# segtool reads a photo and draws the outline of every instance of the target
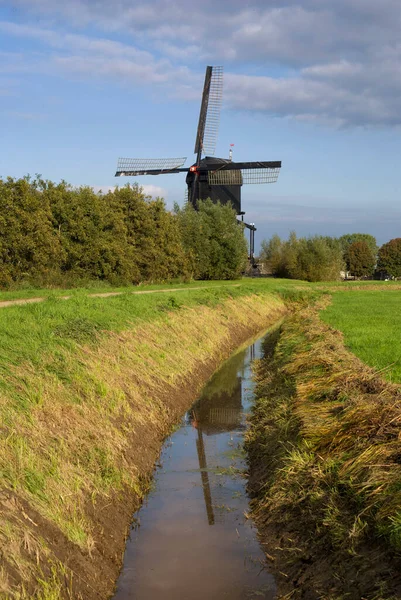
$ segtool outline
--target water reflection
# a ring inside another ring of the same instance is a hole
[[[198,430],[198,437],[196,441],[196,445],[198,454],[199,465],[206,508],[206,511],[209,525],[214,525],[215,520],[214,515],[212,503],[212,498],[206,459],[205,448],[203,440],[202,429],[200,424],[195,425]],[[193,423],[198,423],[194,418]]]
[[[214,375],[205,387],[199,399],[185,417],[182,426],[165,445],[161,456],[162,468],[157,470],[154,489],[137,515],[141,527],[134,529],[127,545],[123,569],[118,584],[115,600],[219,600],[223,599],[240,600],[255,598],[273,599],[275,590],[273,578],[264,568],[264,557],[258,544],[254,527],[244,515],[248,508],[243,472],[245,467],[242,445],[247,413],[252,399],[252,386],[250,368],[251,357],[259,357],[262,343],[258,342],[246,350],[235,355]]]
[[[189,413],[189,420],[198,433],[196,444],[207,516],[209,525],[213,525],[215,521],[206,455],[203,433],[208,436],[217,435],[244,427],[243,418],[242,392],[243,365],[246,352],[244,350],[231,358],[224,371],[223,377],[221,371],[211,379],[205,387],[199,399]],[[250,357],[254,356],[255,352],[254,343],[249,348]]]

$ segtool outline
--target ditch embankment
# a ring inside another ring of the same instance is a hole
[[[275,339],[267,338],[265,357],[256,364],[256,401],[246,445],[249,455],[250,478],[249,483],[254,517],[258,525],[262,541],[283,598],[338,600],[385,600],[401,598],[401,447],[400,434],[401,412],[401,386],[386,382],[377,371],[367,366],[345,348],[342,334],[320,321],[318,307],[301,309],[285,320]]]
[[[0,340],[1,344],[0,368],[2,376],[0,394],[0,597],[10,599],[55,600],[61,598],[89,600],[108,598],[113,592],[122,561],[126,538],[132,516],[149,488],[150,479],[163,440],[194,400],[202,386],[223,360],[248,338],[271,325],[288,311],[280,296],[261,290],[228,289],[215,291],[205,290],[160,297],[126,295],[104,299],[86,297],[63,301],[54,298],[35,305],[10,307],[1,312]]]

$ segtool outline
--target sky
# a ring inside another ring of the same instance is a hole
[[[234,161],[283,161],[280,175],[276,184],[243,186],[242,203],[246,222],[255,222],[257,244],[275,233],[286,238],[293,229],[299,236],[320,235],[338,236],[354,232],[371,233],[380,244],[401,235],[400,176],[401,140],[401,0],[219,0],[206,0],[196,3],[180,0],[0,0],[0,177],[40,173],[45,178],[104,189],[127,182],[138,182],[149,195],[164,197],[168,207],[185,202],[185,174],[114,179],[118,157],[187,157],[186,166],[191,166],[206,64],[224,66],[224,90],[216,156],[228,157],[230,144],[234,144]]]

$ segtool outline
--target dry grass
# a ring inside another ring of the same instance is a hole
[[[273,361],[262,361],[258,368],[258,401],[248,442],[251,460],[261,472],[257,490],[257,510],[260,519],[274,519],[279,522],[298,521],[297,527],[304,530],[305,548],[311,552],[319,547],[323,557],[329,552],[335,552],[346,571],[347,557],[363,555],[364,548],[378,547],[381,558],[377,581],[367,593],[368,598],[390,598],[392,585],[399,586],[400,582],[383,580],[383,552],[391,560],[401,553],[401,386],[389,383],[345,349],[342,334],[331,329],[320,321],[317,309],[308,308],[294,315],[284,323],[281,337],[275,349]],[[384,581],[387,591],[377,592]],[[348,597],[358,599],[358,591]]]

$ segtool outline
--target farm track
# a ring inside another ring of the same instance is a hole
[[[198,287],[186,288],[174,288],[150,290],[144,290],[129,292],[129,294],[135,295],[139,295],[159,293],[167,293],[183,291],[202,290],[209,290],[210,288],[202,286],[196,286]],[[12,306],[16,306],[28,304],[38,303],[46,301],[49,297],[34,297],[24,299],[6,300],[0,301],[0,308],[6,308]],[[104,293],[87,294],[87,298],[103,298],[119,296],[128,293],[126,292],[106,292]],[[56,297],[61,300],[68,300],[74,297],[71,295],[66,295]],[[225,285],[221,285],[217,286],[213,286],[213,289],[217,288],[226,287]],[[239,287],[240,284],[235,284],[233,285],[229,285],[228,287]]]

